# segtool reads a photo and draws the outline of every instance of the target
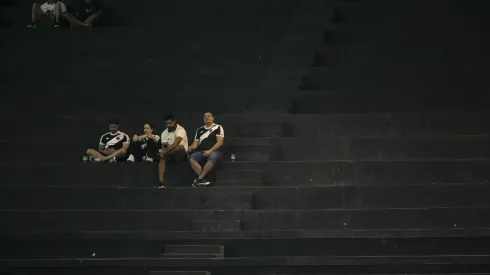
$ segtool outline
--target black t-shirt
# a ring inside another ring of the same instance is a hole
[[[113,149],[118,150],[122,148],[123,147],[123,143],[130,142],[130,139],[128,135],[122,132],[118,131],[117,133],[113,134],[109,132],[101,136],[100,143],[100,145],[105,147],[105,149]]]
[[[196,140],[198,140],[199,144],[197,150],[201,151],[205,151],[210,149],[215,145],[217,141],[217,137],[223,137],[224,139],[224,131],[222,126],[217,124],[214,124],[210,127],[202,126],[196,130],[195,139]]]
[[[100,2],[96,0],[94,0],[89,3],[84,0],[78,0],[78,2],[76,5],[76,12],[80,14],[91,15],[97,12],[102,11],[102,8]]]

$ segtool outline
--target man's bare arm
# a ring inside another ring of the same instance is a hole
[[[189,151],[195,150],[198,146],[199,144],[198,140],[194,140],[194,141],[190,147],[189,146]]]
[[[208,151],[213,152],[217,150],[223,145],[224,139],[223,137],[217,136],[217,141],[215,145]]]
[[[167,150],[165,151],[170,152],[178,147],[180,143],[183,139],[182,137],[177,136],[172,144],[168,146]]]

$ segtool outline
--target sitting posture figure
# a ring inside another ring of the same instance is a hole
[[[77,19],[81,21],[87,26],[92,27],[96,20],[97,19],[101,16],[102,12],[102,8],[100,2],[97,0],[78,0],[77,4],[74,7],[74,12]]]
[[[164,116],[167,129],[162,133],[161,138],[162,148],[160,151],[160,158],[158,171],[159,177],[159,183],[158,188],[165,188],[164,179],[165,168],[167,160],[172,160],[177,161],[185,159],[186,155],[187,155],[188,143],[187,133],[183,127],[177,123],[173,114],[168,114]]]
[[[109,132],[103,135],[102,136],[99,143],[99,150],[89,149],[86,152],[91,162],[103,162],[107,161],[111,162],[115,162],[119,159],[124,159],[126,158],[130,143],[129,135],[119,131],[119,121],[116,119],[109,119]]]
[[[38,19],[39,19],[41,15],[46,15],[52,20],[53,24],[53,28],[60,28],[60,19],[63,18],[67,20],[72,24],[76,24],[82,26],[89,26],[82,22],[75,17],[67,11],[66,5],[62,2],[57,0],[49,0],[41,5],[37,3],[33,3],[31,11],[31,23],[26,27],[31,28],[35,28],[37,27],[36,23]]]
[[[192,169],[197,176],[192,185],[195,187],[208,186],[212,183],[205,178],[209,172],[214,168],[218,161],[222,158],[223,154],[219,149],[223,145],[224,137],[224,130],[222,126],[214,123],[214,117],[212,113],[208,112],[204,114],[204,123],[205,125],[196,130],[195,137],[193,143],[189,148],[190,156],[189,160]],[[205,163],[203,168],[201,165]]]
[[[139,135],[134,135],[132,142],[130,146],[130,154],[127,160],[129,162],[142,161],[144,157],[146,159],[144,160],[152,163],[157,156],[160,145],[160,138],[158,135],[154,135],[153,132],[154,128],[152,124],[148,123],[144,125],[144,135],[138,136]]]

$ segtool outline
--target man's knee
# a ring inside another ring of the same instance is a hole
[[[127,154],[127,150],[123,148],[122,148],[118,150],[118,155],[126,155]]]
[[[218,151],[215,151],[211,153],[208,157],[208,161],[213,161],[213,164],[215,164],[220,160],[221,160],[223,156],[222,152]]]
[[[87,149],[86,154],[88,155],[92,155],[95,150],[91,149]]]

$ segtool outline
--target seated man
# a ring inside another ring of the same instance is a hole
[[[63,2],[56,0],[49,0],[41,5],[37,3],[33,3],[31,11],[31,19],[32,19],[31,23],[26,26],[29,28],[35,28],[37,27],[36,23],[40,16],[43,15],[49,16],[53,23],[53,28],[60,28],[60,19],[63,18],[67,20],[72,24],[75,24],[83,26],[88,26],[79,20],[69,13],[67,11],[66,6]]]
[[[191,185],[195,187],[208,186],[212,183],[205,178],[208,174],[215,166],[218,161],[222,158],[223,154],[219,149],[223,145],[224,137],[224,130],[222,126],[214,123],[214,117],[212,113],[208,112],[204,114],[204,121],[205,125],[196,130],[195,136],[193,144],[189,147],[189,151],[191,154],[189,160],[192,169],[198,177],[193,181],[195,182]],[[204,168],[201,166],[205,162]]]
[[[154,135],[153,132],[154,128],[152,124],[148,123],[144,125],[144,135],[138,136],[139,135],[134,135],[132,142],[130,146],[130,154],[127,160],[129,162],[142,161],[145,156],[147,158],[143,161],[153,162],[155,158],[156,159],[160,145],[160,138],[158,135]]]
[[[186,158],[188,146],[188,140],[186,132],[184,128],[177,123],[173,114],[166,114],[164,117],[167,129],[162,133],[161,138],[162,148],[160,151],[160,159],[158,171],[159,173],[159,183],[158,188],[165,188],[164,181],[164,177],[166,161],[172,159],[176,161],[182,160]]]
[[[109,132],[105,134],[101,137],[98,150],[90,149],[86,152],[91,162],[115,162],[119,159],[126,158],[130,143],[129,135],[119,131],[119,121],[116,119],[109,119]]]
[[[95,20],[99,18],[101,16],[102,12],[102,7],[99,1],[97,0],[77,0],[77,2],[74,7],[74,11],[75,15],[78,20],[83,21],[84,24],[90,27],[94,24]]]

